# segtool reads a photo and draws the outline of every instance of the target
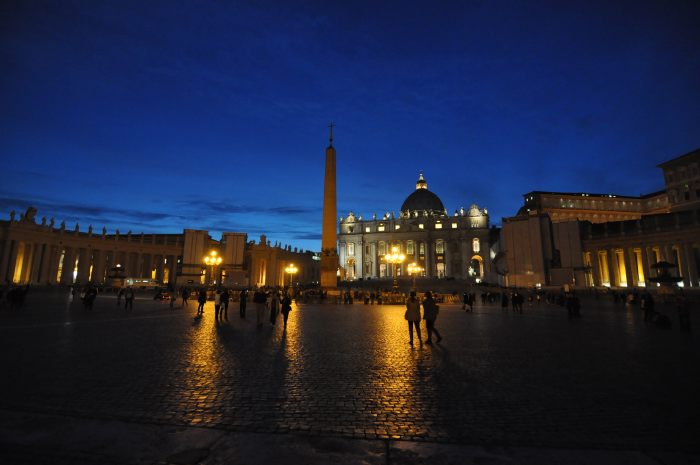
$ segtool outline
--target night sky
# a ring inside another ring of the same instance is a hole
[[[420,169],[449,212],[475,203],[490,210],[493,224],[516,212],[526,191],[543,190],[639,195],[663,188],[659,163],[700,147],[700,2],[589,2],[476,1],[472,2],[213,2],[3,1],[0,7],[0,154],[2,161],[0,213],[7,220],[10,210],[36,206],[42,216],[85,228],[180,233],[183,228],[208,229],[217,240],[221,231],[239,231],[307,249],[320,250],[324,156],[330,120],[335,121],[339,215],[396,212],[413,189]]]

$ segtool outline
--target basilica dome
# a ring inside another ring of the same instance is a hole
[[[409,195],[402,204],[401,212],[415,217],[416,212],[422,216],[426,211],[428,214],[445,215],[445,210],[444,205],[437,195],[427,189],[427,183],[423,177],[421,172],[419,178],[416,184],[416,190]]]

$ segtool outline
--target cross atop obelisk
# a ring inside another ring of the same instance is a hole
[[[330,144],[327,148],[325,154],[324,199],[323,208],[322,238],[321,269],[321,287],[330,294],[334,294],[337,289],[338,256],[337,251],[337,222],[336,183],[336,152],[332,145],[333,139],[333,128],[335,125],[331,122],[328,127],[330,128]]]

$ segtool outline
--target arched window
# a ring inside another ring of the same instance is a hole
[[[378,250],[378,254],[381,255],[385,255],[386,253],[386,246],[385,242],[381,241],[382,242],[379,242]]]
[[[407,254],[410,255],[414,255],[414,245],[413,241],[408,241],[407,244]]]
[[[436,253],[440,254],[444,253],[444,241],[440,240],[438,240],[435,245],[436,251]]]
[[[472,243],[473,252],[477,253],[480,252],[480,242],[478,238],[473,238]]]

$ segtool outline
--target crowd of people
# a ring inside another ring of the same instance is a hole
[[[283,316],[284,329],[287,328],[288,317],[291,310],[292,297],[287,289],[278,287],[254,287],[251,299],[247,288],[235,293],[227,288],[221,287],[213,291],[214,309],[214,316],[217,321],[222,320],[228,321],[228,309],[231,303],[237,300],[239,304],[239,315],[241,319],[246,319],[249,297],[254,307],[257,328],[262,327],[266,316],[271,325],[275,326],[279,313]],[[205,305],[209,299],[211,293],[205,288],[195,290],[197,302],[197,317],[203,317]],[[192,290],[183,286],[179,291],[182,301],[182,306],[187,307]],[[300,297],[298,292],[296,298]]]

